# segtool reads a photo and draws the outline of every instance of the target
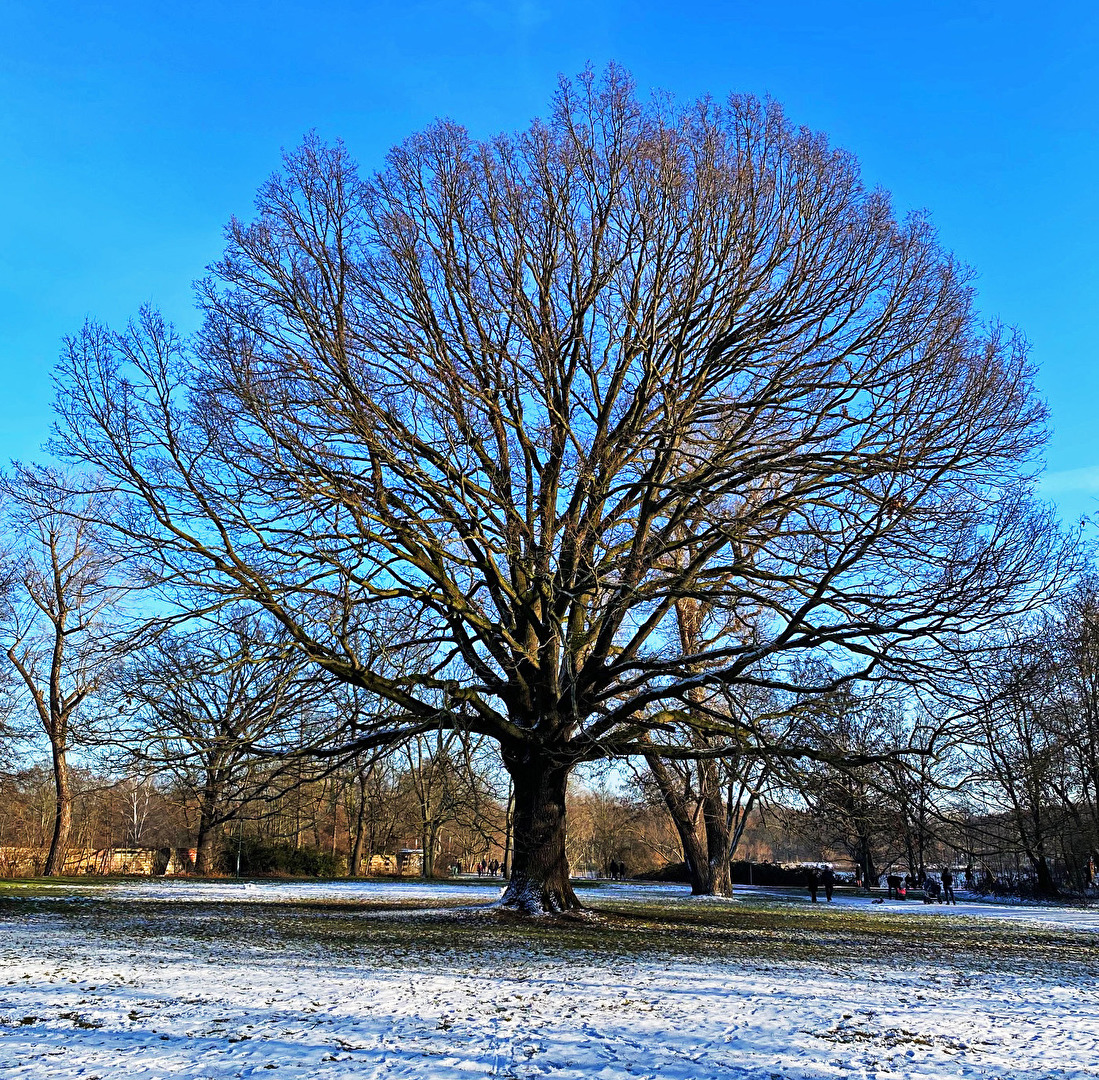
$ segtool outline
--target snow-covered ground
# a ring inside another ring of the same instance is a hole
[[[569,943],[569,931],[525,935],[521,927],[500,927],[480,911],[439,914],[450,906],[488,903],[500,893],[497,885],[150,883],[28,889],[27,897],[0,904],[0,1077],[31,1080],[268,1077],[429,1077],[674,1078],[991,1077],[1031,1080],[1099,1076],[1099,915],[1071,908],[1005,908],[966,902],[952,909],[909,902],[875,905],[840,893],[818,932],[806,920],[808,900],[747,889],[726,904],[748,916],[764,905],[768,920],[755,945],[722,952],[658,932],[628,950]],[[659,903],[691,925],[708,911],[676,886],[613,885],[582,892],[583,899],[628,913],[630,903]],[[909,918],[917,946],[884,959],[845,937],[844,914],[876,920],[895,937],[899,918]],[[960,933],[965,955],[927,939],[930,927]],[[798,947],[782,952],[784,918]],[[975,953],[986,932],[991,955]],[[395,917],[394,904],[405,904],[406,919]]]

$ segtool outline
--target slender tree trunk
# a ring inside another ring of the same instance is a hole
[[[566,791],[571,765],[563,765],[537,753],[505,748],[503,754],[504,763],[512,779],[514,791],[514,845],[510,879],[500,903],[502,907],[532,915],[578,910],[582,907],[571,886],[565,847]]]
[[[878,872],[875,864],[870,839],[865,836],[858,836],[856,850],[856,859],[862,868],[864,876],[863,883],[865,888],[870,889],[877,886]]]
[[[439,823],[423,820],[421,827],[422,868],[421,873],[424,878],[431,878],[435,876],[434,869],[435,851],[438,833]]]
[[[331,803],[332,819],[331,844],[331,855],[335,857],[337,849],[338,807],[338,800],[340,793],[336,782],[333,778],[332,785]]]
[[[919,871],[916,853],[910,837],[906,836],[905,841],[906,859],[910,874],[918,878]]]
[[[706,895],[709,887],[709,873],[708,862],[696,829],[694,820],[673,776],[664,761],[655,756],[647,756],[646,761],[656,781],[667,809],[679,836],[685,862],[694,895]]]
[[[360,872],[364,840],[366,803],[365,777],[361,771],[358,776],[359,798],[354,839],[348,867],[348,876],[358,876]]]
[[[731,873],[733,858],[741,842],[752,812],[758,799],[758,792],[751,792],[745,801],[738,799],[734,801],[734,795],[731,789],[726,792],[726,801],[728,809],[726,817],[726,826],[730,833],[727,843],[727,852],[726,861]],[[764,777],[762,773],[758,779],[761,785]]]
[[[64,744],[57,740],[51,740],[55,794],[55,812],[51,840],[44,871],[44,876],[57,876],[62,874],[72,825],[72,794]]]
[[[1017,835],[1026,857],[1035,873],[1037,890],[1040,895],[1050,898],[1058,897],[1060,892],[1053,880],[1046,853],[1044,835],[1048,827],[1041,810],[1042,792],[1034,792],[1030,798],[1030,811],[1023,809],[1016,800],[1015,822]]]

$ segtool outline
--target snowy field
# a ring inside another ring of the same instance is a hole
[[[172,882],[0,886],[0,1078],[107,1078],[350,1077],[678,1078],[993,1077],[1015,1080],[1099,1077],[1099,911],[1067,908],[1003,907],[964,902],[955,909],[908,902],[876,905],[841,893],[831,906],[768,890],[742,890],[734,901],[691,901],[682,887],[624,885],[585,889],[580,894],[597,916],[564,925],[543,921],[529,925],[484,909],[500,892],[490,884],[250,884]]]

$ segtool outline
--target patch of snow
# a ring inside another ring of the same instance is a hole
[[[244,903],[331,902],[397,903],[426,900],[443,904],[468,902],[488,903],[498,898],[503,890],[500,885],[453,885],[436,881],[382,882],[347,881],[312,882],[308,881],[282,881],[192,880],[181,878],[140,880],[122,883],[108,880],[76,884],[65,882],[55,884],[36,882],[34,888],[36,895],[66,900],[76,896],[80,898],[140,902]]]
[[[900,959],[888,970],[851,959],[785,961],[646,953],[626,958],[583,951],[566,954],[519,936],[461,954],[434,946],[365,955],[306,936],[267,933],[274,924],[293,929],[295,915],[265,923],[255,903],[359,902],[370,916],[369,905],[406,900],[444,905],[493,902],[500,887],[434,884],[153,882],[58,888],[56,896],[125,901],[119,906],[90,903],[66,911],[37,899],[7,906],[0,918],[0,1074],[7,1080],[36,1080],[277,1077],[461,1080],[474,1076],[600,1080],[811,1080],[952,1077],[1034,1080],[1094,1078],[1099,1054],[1099,991],[1083,969],[991,964],[970,972],[945,955],[932,961]],[[873,908],[968,919],[1008,919],[1087,931],[1099,929],[1096,913],[1072,909],[998,909],[972,903],[948,909],[905,901]],[[582,890],[581,900],[688,900],[684,887],[622,884]],[[219,904],[233,919],[221,928],[218,914],[185,908],[172,932],[157,924],[153,900]],[[868,904],[867,899],[837,894],[835,905]],[[810,902],[792,893],[778,903],[796,905]],[[737,889],[740,902],[752,900],[752,890]]]

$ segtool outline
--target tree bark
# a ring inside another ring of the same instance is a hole
[[[213,781],[208,781],[204,791],[200,811],[197,840],[196,874],[207,877],[213,870],[214,856],[215,824],[219,792]]]
[[[677,786],[674,778],[664,761],[655,756],[646,756],[646,761],[656,781],[667,809],[679,836],[685,863],[687,868],[693,895],[706,895],[708,891],[708,862],[695,827],[695,823],[684,799]]]
[[[208,876],[212,873],[214,860],[214,833],[212,829],[200,825],[197,843],[197,851],[195,872],[200,876]]]
[[[439,827],[438,823],[424,820],[421,825],[421,845],[422,853],[421,876],[425,878],[435,878],[434,859]]]
[[[875,864],[871,841],[869,837],[859,834],[854,854],[855,860],[862,869],[864,887],[869,890],[877,886],[878,878],[878,870]]]
[[[44,876],[57,876],[63,873],[64,864],[72,823],[72,794],[67,763],[65,746],[57,741],[51,739],[56,802],[53,828],[50,846],[44,870]]]
[[[732,896],[732,886],[730,868],[731,838],[726,806],[721,794],[722,790],[715,763],[711,760],[699,760],[699,771],[707,854],[706,891],[701,895]]]
[[[1054,899],[1060,897],[1060,891],[1054,881],[1046,854],[1041,850],[1036,850],[1029,845],[1024,845],[1024,851],[1034,871],[1036,880],[1036,888],[1039,895],[1045,898]]]
[[[348,876],[356,876],[360,875],[364,838],[366,803],[366,787],[364,774],[360,771],[358,775],[359,801],[353,846],[349,859],[348,870]]]
[[[566,791],[571,765],[557,762],[543,755],[524,749],[515,751],[505,747],[503,758],[514,787],[513,849],[510,879],[499,906],[528,915],[547,914],[578,910],[582,907],[571,886],[565,847]]]
[[[514,799],[513,785],[509,783],[508,798],[505,813],[505,841],[502,876],[507,880],[510,876],[510,869],[512,858],[513,815]]]

